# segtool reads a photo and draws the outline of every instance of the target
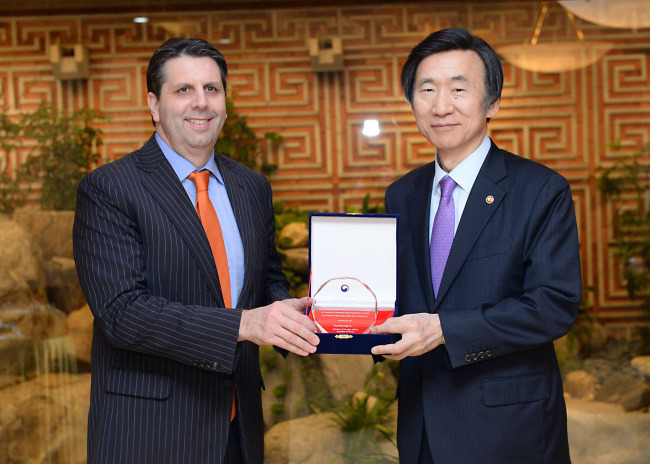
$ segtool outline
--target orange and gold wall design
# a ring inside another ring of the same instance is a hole
[[[102,124],[105,139],[101,151],[105,163],[120,157],[141,146],[153,131],[146,103],[145,71],[151,54],[160,43],[173,36],[202,37],[214,43],[225,54],[230,70],[228,85],[236,109],[260,135],[269,130],[283,135],[284,143],[268,155],[279,171],[271,178],[275,199],[316,211],[344,211],[347,206],[358,206],[368,193],[372,203],[382,202],[385,187],[400,175],[432,159],[435,150],[420,135],[400,89],[400,69],[411,47],[431,32],[446,27],[467,27],[497,47],[529,40],[539,15],[539,2],[465,4],[416,2],[412,4],[229,11],[202,11],[149,14],[148,24],[134,24],[132,14],[19,17],[0,18],[0,105],[9,116],[36,109],[45,100],[66,111],[90,107],[109,119]],[[642,318],[634,303],[627,299],[618,268],[608,248],[612,208],[604,203],[592,178],[598,166],[607,166],[630,155],[650,140],[650,29],[630,30],[609,28],[578,20],[587,41],[607,41],[614,47],[596,63],[580,69],[555,73],[529,72],[504,61],[505,83],[500,113],[490,123],[490,136],[503,148],[546,164],[566,176],[572,184],[580,234],[584,284],[597,290],[585,295],[593,304],[592,313],[614,333],[626,335]],[[50,44],[72,45],[83,43],[89,52],[89,79],[63,81],[55,79],[49,59]],[[343,70],[336,72],[314,72],[309,55],[309,39],[340,36],[343,50]],[[540,33],[539,42],[578,40],[564,10],[553,2]],[[360,134],[365,119],[378,119],[383,132],[371,139]],[[23,161],[27,149],[9,152],[8,171]],[[620,140],[621,149],[606,149],[607,144]]]

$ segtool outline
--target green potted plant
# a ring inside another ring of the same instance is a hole
[[[607,202],[613,202],[617,205],[613,223],[613,239],[610,244],[615,256],[622,265],[622,273],[630,299],[638,302],[646,317],[646,325],[639,328],[639,333],[642,351],[650,354],[650,297],[648,293],[650,289],[650,164],[647,159],[650,154],[650,144],[645,144],[630,158],[603,170],[598,177],[598,187]],[[612,145],[614,149],[619,145]]]

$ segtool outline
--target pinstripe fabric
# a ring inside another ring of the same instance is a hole
[[[95,319],[92,352],[92,376],[88,439],[88,463],[221,463],[229,431],[233,378],[237,384],[238,416],[242,426],[244,451],[250,464],[263,461],[263,429],[260,389],[262,385],[257,346],[248,342],[237,343],[241,309],[224,309],[216,267],[205,232],[183,187],[152,137],[141,149],[86,175],[80,184],[73,233],[75,257],[79,279]],[[254,308],[288,296],[288,287],[275,246],[275,230],[271,191],[267,178],[219,155],[216,159],[225,182],[243,242],[245,258],[245,277],[238,308]]]

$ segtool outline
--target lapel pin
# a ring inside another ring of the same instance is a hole
[[[494,201],[494,197],[492,195],[488,195],[485,200],[487,204],[492,204]]]

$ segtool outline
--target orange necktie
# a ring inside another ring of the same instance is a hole
[[[192,172],[188,178],[194,182],[196,186],[197,196],[196,210],[201,221],[209,241],[217,269],[221,288],[225,305],[228,309],[232,306],[228,263],[225,245],[221,228],[217,215],[208,193],[208,187],[210,175],[210,171],[206,170]],[[234,419],[236,413],[235,394],[233,389],[233,402],[231,416],[231,420]]]

